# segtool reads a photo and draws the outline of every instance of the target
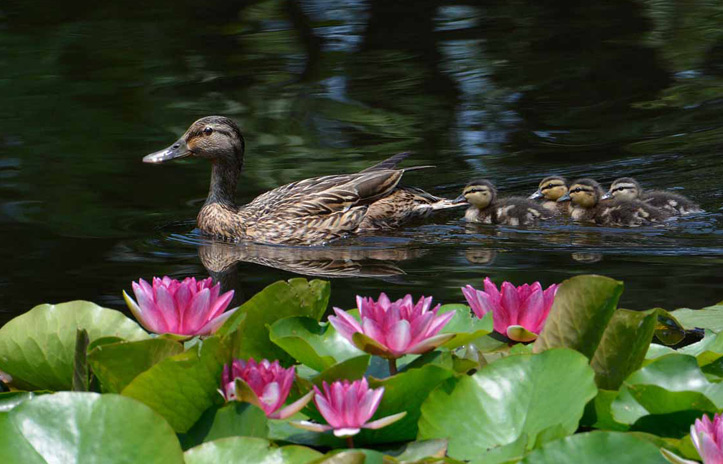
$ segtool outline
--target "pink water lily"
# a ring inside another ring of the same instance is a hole
[[[411,295],[407,295],[403,298],[393,302],[382,292],[377,302],[370,298],[356,297],[361,323],[344,310],[334,307],[335,316],[330,316],[329,321],[340,334],[362,349],[370,350],[373,353],[393,360],[407,354],[421,354],[433,349],[454,337],[454,334],[438,334],[456,313],[450,312],[438,315],[439,305],[430,310],[432,297],[421,297],[415,305]],[[373,347],[356,342],[353,337],[358,332],[372,340]]]
[[[723,464],[723,417],[719,414],[715,414],[712,422],[706,414],[701,419],[697,419],[692,427],[690,432],[693,443],[699,454],[704,464]]]
[[[220,392],[227,401],[239,400],[248,402],[257,406],[263,410],[270,419],[286,419],[299,411],[312,399],[313,391],[311,391],[289,406],[282,408],[290,392],[295,376],[295,367],[285,368],[281,367],[278,361],[270,362],[264,359],[257,363],[252,357],[247,361],[236,359],[229,365],[224,366]]]
[[[461,290],[476,316],[481,318],[489,312],[493,312],[493,325],[495,331],[506,336],[512,340],[522,342],[529,342],[536,339],[543,327],[552,305],[559,285],[554,284],[543,291],[541,284],[537,281],[531,285],[526,284],[516,287],[507,281],[503,283],[500,289],[487,277],[484,281],[485,291],[478,290],[468,285]]]
[[[371,429],[378,429],[396,422],[406,415],[406,411],[392,415],[370,422],[369,421],[376,411],[381,401],[385,388],[369,389],[367,379],[363,378],[352,382],[346,380],[336,381],[329,385],[324,381],[321,390],[314,385],[314,404],[329,425],[314,423],[309,421],[291,422],[295,426],[309,430],[320,432],[331,430],[337,437],[349,437],[359,433],[362,428]]]
[[[166,277],[160,278],[154,277],[151,285],[143,279],[131,284],[137,300],[133,300],[124,290],[123,294],[127,305],[138,321],[149,331],[160,334],[173,334],[185,336],[209,335],[216,331],[236,309],[223,313],[233,298],[233,290],[220,295],[220,284],[213,285],[211,278],[197,281],[192,276],[180,281]]]

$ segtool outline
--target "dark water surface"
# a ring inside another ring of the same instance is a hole
[[[626,281],[623,305],[632,308],[702,306],[723,300],[723,4],[716,0],[668,0],[591,2],[515,1],[496,2],[399,0],[149,2],[141,3],[32,0],[11,0],[0,5],[0,263],[0,324],[40,303],[82,298],[123,309],[121,293],[137,277],[213,275],[236,289],[240,302],[273,281],[300,274],[377,276],[333,279],[332,303],[350,308],[354,294],[431,294],[445,302],[461,301],[460,286],[489,276],[498,281],[555,283],[574,274],[601,273]],[[435,170],[410,173],[405,182],[451,198],[472,177],[490,177],[505,194],[530,194],[543,175],[591,176],[606,184],[618,176],[633,175],[646,187],[675,189],[699,201],[708,213],[663,227],[628,230],[548,223],[536,230],[466,226],[455,213],[387,235],[357,238],[314,249],[222,244],[204,240],[194,229],[194,220],[208,189],[210,166],[200,159],[160,167],[141,164],[142,156],[170,144],[199,116],[222,113],[238,121],[247,138],[246,168],[238,193],[243,202],[270,188],[306,177],[359,170],[401,150],[415,151],[411,164],[435,164]]]

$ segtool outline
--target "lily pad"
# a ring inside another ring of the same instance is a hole
[[[183,454],[175,434],[166,421],[146,406],[134,400],[113,394],[102,395],[94,393],[64,392],[37,397],[18,406],[9,412],[0,414],[0,462],[29,464],[42,463],[61,464],[78,462],[107,464],[136,462],[149,463],[183,463]]]
[[[684,347],[677,351],[680,353],[695,356],[700,366],[704,366],[712,363],[723,357],[723,333],[716,333],[710,330],[706,330],[705,333],[704,338],[698,342]]]
[[[252,404],[233,401],[219,407],[214,406],[205,411],[201,417],[186,434],[179,436],[184,449],[196,446],[202,443],[235,436],[264,438],[268,437],[268,421],[264,411]]]
[[[596,382],[599,388],[610,390],[617,390],[627,376],[641,366],[653,337],[657,321],[657,311],[653,310],[643,311],[633,311],[622,309],[617,309],[606,327],[600,342],[591,361],[591,365],[596,373]]]
[[[543,329],[534,345],[534,352],[541,352],[554,347],[565,347],[575,349],[589,358],[593,357],[604,331],[614,312],[623,289],[623,283],[603,276],[593,275],[583,275],[571,278],[562,282],[556,294],[554,302]]]
[[[693,329],[697,328],[708,329],[717,333],[723,331],[723,305],[716,305],[697,310],[684,308],[670,312],[685,329]]]
[[[269,337],[269,327],[280,319],[295,316],[304,316],[319,320],[326,310],[331,286],[327,281],[316,280],[308,281],[302,278],[296,278],[288,281],[280,281],[266,287],[242,305],[237,310],[216,333],[219,337],[225,337],[235,332],[235,337],[239,342],[234,348],[234,356],[239,358],[278,359],[284,364],[291,364],[295,361],[281,348],[272,342]]]
[[[490,311],[481,319],[473,314],[469,306],[461,304],[448,304],[440,307],[438,315],[446,312],[453,311],[457,314],[448,322],[440,332],[440,334],[456,334],[456,336],[442,345],[444,348],[453,349],[470,343],[492,332],[493,330],[493,315]]]
[[[551,442],[527,455],[520,463],[527,464],[607,464],[613,462],[617,464],[663,464],[667,463],[657,447],[651,443],[640,439],[628,433],[600,431],[578,434]]]
[[[0,329],[0,364],[3,370],[13,377],[13,386],[27,390],[37,389],[60,390],[68,390],[72,388],[77,329],[83,329],[87,331],[90,342],[102,337],[114,336],[131,341],[147,339],[151,337],[137,324],[118,311],[107,309],[85,301],[73,301],[56,305],[46,304],[40,305],[10,321]]]
[[[185,464],[216,464],[220,463],[249,464],[269,463],[304,464],[321,457],[322,454],[310,448],[295,445],[279,447],[264,439],[247,437],[234,437],[211,441],[190,449],[184,453]]]
[[[554,428],[567,434],[573,433],[577,427],[586,403],[596,395],[597,389],[594,383],[594,372],[583,355],[568,349],[552,349],[541,354],[511,356],[487,365],[474,375],[450,379],[433,391],[422,405],[419,426],[418,439],[447,439],[449,443],[449,456],[458,459],[473,459],[489,449],[513,443],[525,436],[532,447],[543,432]]]
[[[363,355],[362,351],[353,346],[351,342],[338,333],[332,325],[327,323],[319,323],[316,319],[307,317],[289,317],[275,322],[270,328],[270,340],[280,347],[296,360],[320,372],[342,361]]]
[[[136,377],[123,389],[122,394],[145,403],[165,418],[177,432],[185,432],[197,421],[203,412],[215,403],[223,400],[218,392],[223,366],[228,358],[227,349],[217,337],[211,337],[193,346],[186,352],[164,359]]]
[[[131,342],[124,342],[99,345],[87,355],[94,374],[100,381],[104,392],[119,393],[138,375],[169,356],[180,354],[183,350],[183,346],[176,341],[160,338]]]

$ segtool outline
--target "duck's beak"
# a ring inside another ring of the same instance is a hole
[[[570,197],[569,193],[567,193],[561,197],[557,199],[557,202],[560,202],[571,201],[571,197]]]
[[[185,141],[182,137],[171,146],[167,148],[145,156],[143,159],[143,163],[158,164],[163,163],[175,159],[186,157],[192,154]]]
[[[529,196],[528,199],[536,200],[537,199],[543,198],[543,194],[542,194],[541,190],[538,189],[538,190]]]
[[[605,200],[613,198],[613,196],[611,192],[606,192],[601,198],[601,200]]]
[[[464,194],[461,194],[453,200],[451,200],[455,203],[467,203],[467,200]]]

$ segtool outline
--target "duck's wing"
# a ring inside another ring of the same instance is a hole
[[[241,209],[245,214],[258,220],[262,220],[267,216],[275,220],[290,219],[313,216],[322,216],[350,211],[354,207],[367,205],[391,193],[400,181],[405,170],[382,169],[351,174],[326,176],[308,179],[285,185],[263,194]]]

